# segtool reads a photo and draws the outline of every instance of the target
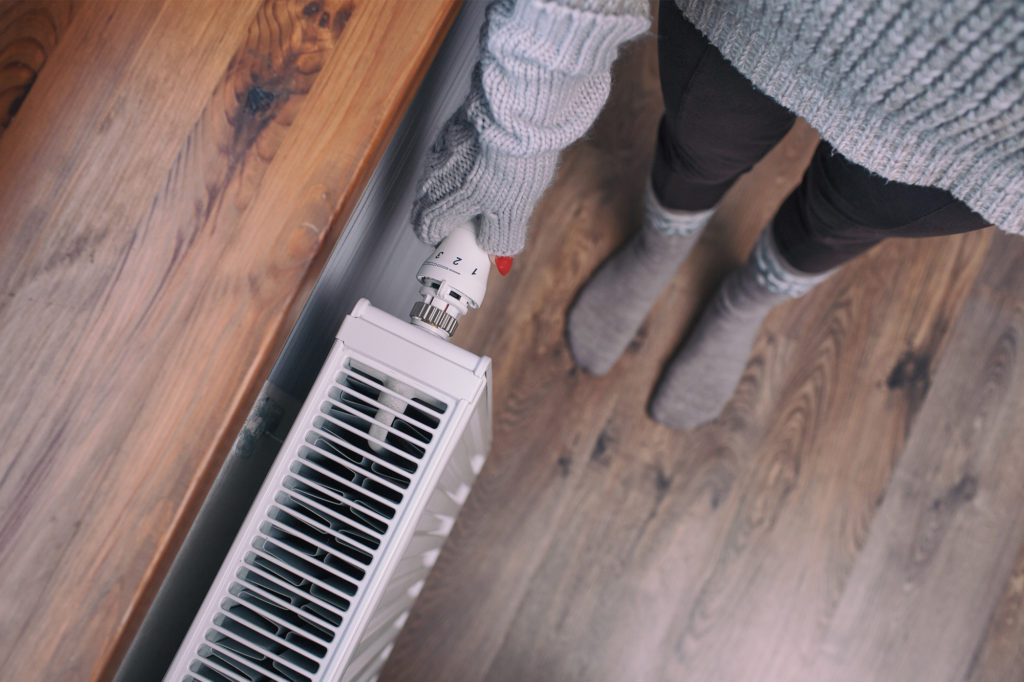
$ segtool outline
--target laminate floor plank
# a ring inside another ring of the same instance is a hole
[[[1012,574],[1007,581],[1002,595],[992,615],[982,645],[971,663],[968,680],[972,682],[1024,682],[1024,547],[1022,547]]]
[[[934,379],[855,566],[818,660],[805,679],[964,679],[982,642],[993,612],[1024,541],[1024,465],[1019,456],[1022,431],[1019,416],[1024,408],[1024,377],[1019,356],[1024,323],[1024,282],[1019,265],[1024,255],[1024,244],[1006,235],[997,236],[951,332],[950,347],[936,366]]]

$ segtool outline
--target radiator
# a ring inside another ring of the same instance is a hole
[[[375,680],[433,565],[489,449],[491,437],[490,360],[454,346],[437,335],[378,310],[363,299],[343,322],[333,347],[276,460],[164,679],[208,682],[270,680],[281,682]]]

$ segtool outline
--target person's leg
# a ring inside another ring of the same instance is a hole
[[[955,234],[987,227],[988,222],[944,190],[889,181],[850,161],[822,142],[818,147],[802,183],[783,203],[773,223],[774,236],[781,255],[795,268],[804,272],[817,273],[833,269],[871,248],[887,237],[923,237]]]
[[[717,416],[735,390],[764,317],[778,303],[804,294],[842,264],[889,236],[916,237],[945,235],[983,228],[988,222],[944,191],[888,181],[843,158],[823,143],[819,148],[800,186],[787,198],[771,225],[763,232],[748,262],[724,280],[686,341],[667,368],[649,406],[652,418],[676,428],[689,429]]]
[[[642,226],[638,233],[598,270],[579,294],[569,313],[566,334],[576,363],[589,372],[603,375],[615,364],[692,247],[720,198],[738,177],[759,160],[791,129],[795,116],[753,87],[682,15],[672,2],[662,2],[659,12],[659,70],[666,111],[660,123],[650,181],[645,192]]]
[[[796,119],[794,114],[755,88],[751,82],[728,63],[718,50],[670,3],[663,0],[659,12],[659,67],[665,114],[660,122],[651,175],[655,195],[661,205],[670,210],[698,211],[713,208],[737,178],[767,154],[792,127]]]

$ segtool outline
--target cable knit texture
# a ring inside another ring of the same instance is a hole
[[[685,15],[758,88],[807,120],[845,157],[891,180],[943,188],[1005,231],[1024,234],[1024,3],[1017,0],[783,0],[767,4],[758,0],[675,0]],[[647,29],[646,3],[641,0],[499,0],[489,7],[482,37],[482,54],[466,104],[451,118],[432,148],[413,212],[414,229],[422,240],[435,244],[456,224],[479,216],[478,242],[491,253],[509,256],[523,249],[530,213],[553,176],[559,151],[585,133],[608,97],[610,68],[620,44]]]
[[[489,6],[481,40],[482,51],[467,100],[446,124],[431,149],[413,211],[413,229],[422,240],[435,245],[456,225],[477,218],[479,245],[494,255],[513,255],[524,248],[530,213],[554,176],[559,152],[586,132],[605,103],[610,89],[610,70],[621,43],[642,33],[649,25],[646,3],[641,0],[499,1]]]
[[[675,0],[684,14],[758,88],[810,122],[843,156],[891,180],[943,188],[1007,232],[1024,233],[1024,4],[1019,0],[783,0],[768,3],[752,0]]]

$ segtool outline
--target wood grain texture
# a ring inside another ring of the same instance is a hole
[[[768,157],[738,182],[624,357],[607,377],[590,377],[574,369],[564,342],[564,312],[588,275],[636,225],[660,104],[653,39],[630,47],[617,65],[612,99],[588,137],[565,153],[556,182],[534,213],[529,244],[508,278],[492,281],[486,306],[466,319],[458,343],[494,357],[495,446],[382,676],[382,680],[664,680],[668,681],[916,680],[1019,679],[1021,514],[1024,491],[1019,415],[1024,388],[1018,361],[1024,240],[984,232],[933,240],[892,240],[854,262],[812,293],[773,311],[763,328],[736,393],[718,420],[689,433],[674,432],[648,420],[644,408],[657,377],[718,280],[745,257],[761,228],[802,174],[818,138],[802,121]]]
[[[950,334],[950,347],[936,368],[936,378],[894,472],[866,542],[856,562],[820,654],[805,679],[965,679],[1024,540],[1024,465],[1019,456],[1024,430],[1018,417],[1024,409],[1024,372],[1020,357],[1024,326],[1024,280],[1019,272],[1024,245],[1002,234],[993,246]]]
[[[110,676],[280,346],[299,293],[310,285],[454,14],[455,2],[389,3],[351,0],[239,2],[82,3],[0,140],[0,287],[0,335],[5,393],[0,406],[0,509],[0,571],[5,577],[0,594],[0,677],[7,679],[79,679]]]
[[[19,110],[44,65],[67,28],[76,7],[70,0],[18,0],[13,2],[0,3],[0,135],[5,130]]]
[[[1024,678],[1024,548],[1017,559],[1014,570],[992,615],[983,642],[970,666],[969,682],[1021,682]]]

